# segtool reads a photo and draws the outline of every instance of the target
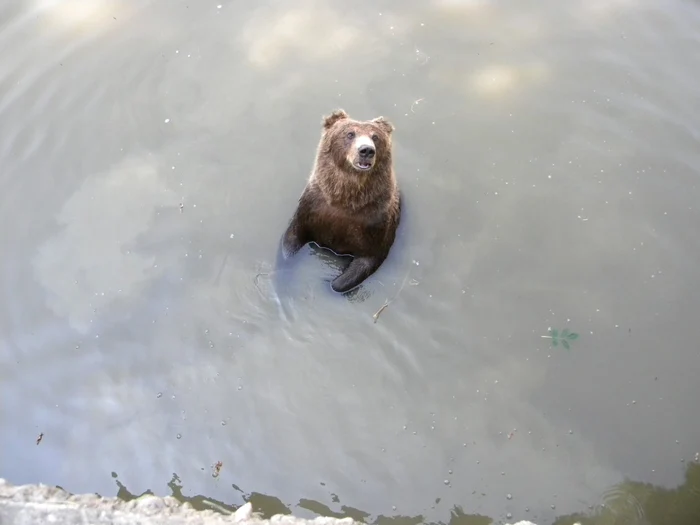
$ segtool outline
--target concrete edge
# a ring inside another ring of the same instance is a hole
[[[235,523],[242,525],[366,525],[349,518],[318,517],[311,520],[280,514],[264,519],[254,513],[250,502],[243,505],[232,514],[228,515],[211,510],[196,510],[188,503],[183,503],[172,497],[161,497],[145,495],[131,501],[125,501],[118,498],[106,498],[91,494],[73,495],[60,488],[41,484],[15,486],[0,477],[0,525],[54,524],[59,525],[191,525],[228,525]],[[537,525],[528,521],[521,521],[512,525]]]

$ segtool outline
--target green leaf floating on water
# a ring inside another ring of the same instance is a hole
[[[578,339],[579,335],[578,333],[572,332],[567,328],[560,331],[556,329],[550,329],[550,333],[549,338],[551,338],[552,346],[557,347],[561,344],[564,348],[568,350],[571,348],[570,342]]]

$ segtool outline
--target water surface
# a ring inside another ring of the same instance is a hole
[[[698,215],[700,7],[693,1],[461,1],[401,2],[245,2],[12,0],[0,6],[0,44],[6,51],[0,61],[0,287],[0,474],[14,483],[43,482],[78,492],[118,493],[113,475],[132,493],[168,494],[175,473],[187,493],[239,506],[250,493],[267,494],[300,515],[314,515],[304,501],[360,509],[369,516],[419,516],[428,521],[449,521],[451,508],[500,520],[532,519],[542,523],[598,505],[616,484],[630,479],[672,489],[681,483],[700,446],[698,353],[700,297]],[[304,249],[291,320],[281,318],[269,283],[275,250],[311,167],[323,116],[339,106],[362,120],[383,115],[395,124],[395,162],[406,205],[400,238],[383,268],[350,299],[331,294],[327,283],[338,271],[332,261]],[[392,301],[375,323],[372,315],[388,300]],[[562,345],[561,331],[578,334]]]

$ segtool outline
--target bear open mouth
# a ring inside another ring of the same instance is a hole
[[[360,160],[356,162],[355,167],[360,170],[369,170],[372,166],[372,162]]]

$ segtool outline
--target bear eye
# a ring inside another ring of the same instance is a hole
[[[355,136],[355,132],[351,131],[352,132],[347,133],[347,138],[349,139],[353,139]]]
[[[373,134],[371,137],[374,142],[378,141],[378,136],[377,134]]]

